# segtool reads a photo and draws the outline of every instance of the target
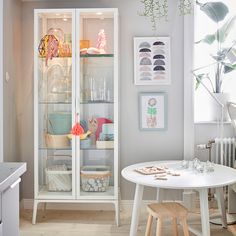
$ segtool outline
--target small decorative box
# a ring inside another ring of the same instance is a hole
[[[96,145],[97,149],[113,149],[114,147],[114,141],[96,141]]]
[[[112,123],[106,123],[108,124],[103,124],[102,127],[102,133],[105,134],[114,134],[114,124]]]

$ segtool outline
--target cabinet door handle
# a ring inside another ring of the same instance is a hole
[[[11,185],[10,186],[11,190],[12,189],[18,184],[21,182],[21,178],[18,179],[18,180]]]

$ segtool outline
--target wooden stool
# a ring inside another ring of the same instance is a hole
[[[161,236],[161,229],[164,218],[172,218],[173,236],[178,236],[177,218],[178,219],[179,219],[182,224],[183,229],[184,233],[184,236],[189,236],[189,234],[187,220],[188,211],[185,207],[178,203],[172,202],[168,202],[164,203],[160,203],[150,204],[146,207],[149,213],[146,230],[145,236],[150,236],[151,234],[151,227],[153,219],[153,216],[156,220],[157,218],[157,223],[156,236]]]

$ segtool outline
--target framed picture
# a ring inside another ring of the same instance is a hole
[[[152,93],[140,93],[139,96],[139,110],[140,126],[140,130],[166,130],[167,128],[167,94],[165,93],[158,92],[154,92]]]
[[[167,85],[171,84],[170,57],[170,37],[134,37],[134,77],[135,85]]]

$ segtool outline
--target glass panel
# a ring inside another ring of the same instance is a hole
[[[80,180],[81,184],[81,188],[80,195],[88,197],[114,197],[114,123],[113,125],[114,117],[114,17],[112,12],[87,12],[80,14],[80,105],[81,123],[84,127],[86,132],[90,130],[91,134],[85,139],[80,141],[80,156],[81,176]]]
[[[51,12],[49,13],[42,13],[38,15],[39,24],[38,31],[38,94],[38,168],[39,176],[38,180],[39,190],[39,195],[45,198],[53,196],[71,197],[72,195],[72,146],[68,135],[72,126],[72,49],[72,14],[67,12]]]

